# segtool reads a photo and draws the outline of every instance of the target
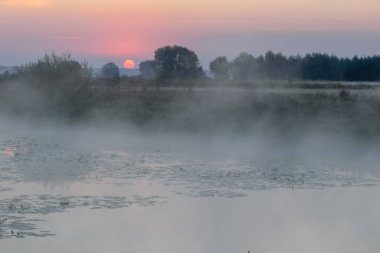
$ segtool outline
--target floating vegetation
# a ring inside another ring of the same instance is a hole
[[[309,163],[301,159],[296,162],[292,161],[268,159],[262,160],[256,158],[248,159],[229,159],[219,156],[204,156],[198,153],[190,155],[187,151],[172,150],[167,148],[114,150],[103,148],[98,149],[59,143],[51,139],[25,138],[0,139],[0,179],[3,184],[0,188],[0,192],[5,192],[7,197],[0,197],[0,239],[15,238],[52,236],[51,231],[39,230],[41,220],[35,219],[35,215],[46,215],[63,212],[76,208],[103,209],[127,208],[135,204],[141,206],[151,206],[161,202],[159,196],[147,196],[133,195],[129,197],[119,196],[91,196],[35,195],[31,194],[11,196],[13,191],[17,191],[18,183],[40,183],[46,186],[64,185],[73,182],[78,182],[91,185],[101,183],[112,184],[113,187],[120,187],[138,182],[142,180],[167,186],[172,192],[186,196],[210,198],[214,197],[225,198],[234,198],[245,197],[248,191],[282,188],[291,189],[320,189],[336,187],[373,186],[378,184],[379,177],[374,173],[350,169],[338,164],[326,161],[317,163]]]
[[[210,196],[202,193],[210,191],[217,192],[214,196],[244,196],[241,191],[280,188],[302,189],[353,186],[368,186],[377,185],[379,178],[375,174],[362,171],[360,174],[339,164],[327,162],[311,163],[300,161],[294,162],[252,159],[253,160],[225,159],[218,157],[197,158],[180,155],[168,149],[128,151],[87,149],[68,146],[50,141],[42,142],[26,138],[16,139],[0,142],[0,146],[11,148],[20,155],[16,157],[8,157],[0,159],[0,179],[4,182],[18,183],[23,182],[41,182],[47,185],[58,185],[72,182],[95,183],[105,179],[117,186],[121,186],[142,178],[168,185],[186,187],[189,191],[186,195],[199,196]],[[0,192],[12,190],[7,187],[0,187]],[[63,201],[63,205],[71,205]]]
[[[97,197],[93,196],[62,196],[40,195],[33,196],[25,195],[21,195],[13,198],[3,199],[0,204],[0,239],[5,239],[13,236],[21,238],[28,236],[37,236],[41,237],[55,235],[48,231],[38,231],[38,227],[37,224],[43,220],[37,219],[29,219],[30,215],[47,215],[66,211],[73,208],[86,207],[92,209],[101,209],[105,208],[112,209],[129,207],[133,205],[150,206],[155,205],[161,198],[158,196],[142,197],[144,196],[132,196],[131,198],[112,196]]]
[[[73,148],[68,145],[63,145],[50,140],[36,140],[32,138],[15,138],[11,140],[0,140],[0,150],[12,150],[14,155],[5,154],[0,152],[0,165],[1,179],[5,179],[9,181],[18,182],[39,182],[57,184],[63,184],[66,182],[81,180],[90,173],[91,165],[88,160],[91,158],[91,153],[88,149],[86,152],[77,148]]]

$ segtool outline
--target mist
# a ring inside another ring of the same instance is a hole
[[[0,0],[0,252],[19,253],[53,252],[172,253],[301,253],[355,253],[359,252],[378,253],[380,246],[380,173],[380,61],[379,3],[373,0],[332,1],[300,0],[183,1],[165,0],[119,1]]]
[[[43,248],[53,248],[62,241],[67,245],[58,252],[74,251],[83,248],[83,241],[96,252],[100,248],[118,252],[130,251],[145,252],[153,248],[158,252],[177,252],[180,248],[189,253],[202,248],[212,252],[227,248],[241,252],[254,249],[260,252],[269,252],[285,248],[289,251],[307,251],[311,245],[317,245],[320,252],[329,252],[323,245],[327,241],[332,248],[352,252],[344,242],[349,238],[354,246],[360,245],[370,253],[376,246],[367,234],[376,235],[378,205],[371,200],[378,195],[379,169],[379,133],[380,96],[377,83],[308,81],[210,79],[206,77],[180,80],[147,80],[140,78],[116,76],[92,76],[90,67],[63,55],[64,61],[54,54],[37,63],[22,67],[19,73],[6,76],[0,80],[0,241],[5,249],[26,252],[32,243],[46,240]],[[339,224],[336,229],[331,229],[331,222]],[[286,235],[288,240],[279,240]],[[359,236],[364,239],[354,241]]]
[[[379,97],[376,92],[351,90],[345,93],[338,90],[317,90],[278,88],[195,88],[191,90],[184,90],[180,88],[165,88],[160,90],[136,91],[128,91],[118,97],[112,95],[112,104],[104,106],[93,105],[90,109],[84,109],[85,113],[81,118],[72,118],[50,106],[51,100],[36,89],[26,89],[27,84],[17,81],[9,85],[2,93],[6,98],[0,119],[3,138],[12,139],[12,136],[52,140],[56,143],[63,143],[67,146],[83,148],[88,147],[97,147],[115,149],[130,149],[166,150],[186,156],[207,159],[227,159],[252,161],[258,164],[277,163],[280,168],[282,163],[293,164],[299,163],[312,167],[318,165],[332,166],[356,173],[372,173],[377,176],[378,129],[376,120]],[[296,173],[296,167],[283,169]]]

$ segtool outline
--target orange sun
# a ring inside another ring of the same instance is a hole
[[[125,67],[123,68],[130,69],[134,69],[136,65],[134,61],[130,59],[126,59],[128,60],[125,60],[123,66]]]

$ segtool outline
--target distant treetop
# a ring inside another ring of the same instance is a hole
[[[157,78],[161,80],[173,80],[196,79],[200,78],[205,75],[201,66],[197,55],[192,51],[187,48],[179,46],[164,46],[166,47],[159,48],[155,51],[155,55],[154,62]]]
[[[56,80],[69,79],[67,78],[75,79],[83,77],[86,78],[90,78],[92,75],[92,70],[88,66],[86,62],[81,63],[77,61],[72,58],[71,54],[67,53],[66,54],[58,55],[54,52],[50,54],[46,54],[36,62],[32,62],[21,67],[20,74],[33,76],[35,78],[50,80],[51,81]]]
[[[119,81],[120,79],[120,75],[119,68],[115,63],[111,62],[104,64],[101,70],[101,76],[106,79],[113,81]]]
[[[370,57],[337,58],[337,56],[319,53],[308,54],[303,57],[298,55],[286,57],[280,53],[276,53],[269,51],[264,55],[255,57],[248,53],[242,53],[230,62],[223,56],[218,57],[210,63],[210,69],[216,79],[224,79],[231,78],[235,80],[291,80],[295,79],[302,80],[350,81],[380,81],[380,56],[375,55]]]

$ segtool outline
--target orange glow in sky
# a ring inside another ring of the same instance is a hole
[[[350,33],[363,32],[380,33],[380,1],[372,0],[203,0],[107,0],[0,0],[0,65],[5,65],[9,62],[22,63],[22,59],[34,58],[53,50],[57,52],[70,52],[75,56],[91,59],[99,65],[111,59],[122,65],[126,56],[139,61],[152,58],[155,49],[161,46],[177,44],[190,47],[208,59],[222,54],[231,55],[242,51],[283,50],[294,53],[319,49],[321,43],[309,36],[311,42],[315,41],[315,47],[302,38],[306,32],[310,35],[317,34],[321,40],[325,39],[325,45],[321,47],[327,51],[336,49],[354,53],[361,52],[358,46],[338,46],[338,40],[349,42],[345,36]],[[366,53],[375,53],[380,48],[373,46],[368,36],[368,43],[362,46]],[[339,37],[330,48],[331,35],[340,34],[344,37]],[[351,34],[353,39],[358,38],[357,34]],[[287,41],[290,35],[294,41]],[[271,39],[273,34],[277,34],[275,39]],[[301,48],[298,43],[305,48]]]
[[[49,6],[50,5],[50,1],[48,0],[2,0],[2,1],[0,0],[0,6],[1,4],[3,5],[13,7],[26,7],[41,8],[45,8]]]

